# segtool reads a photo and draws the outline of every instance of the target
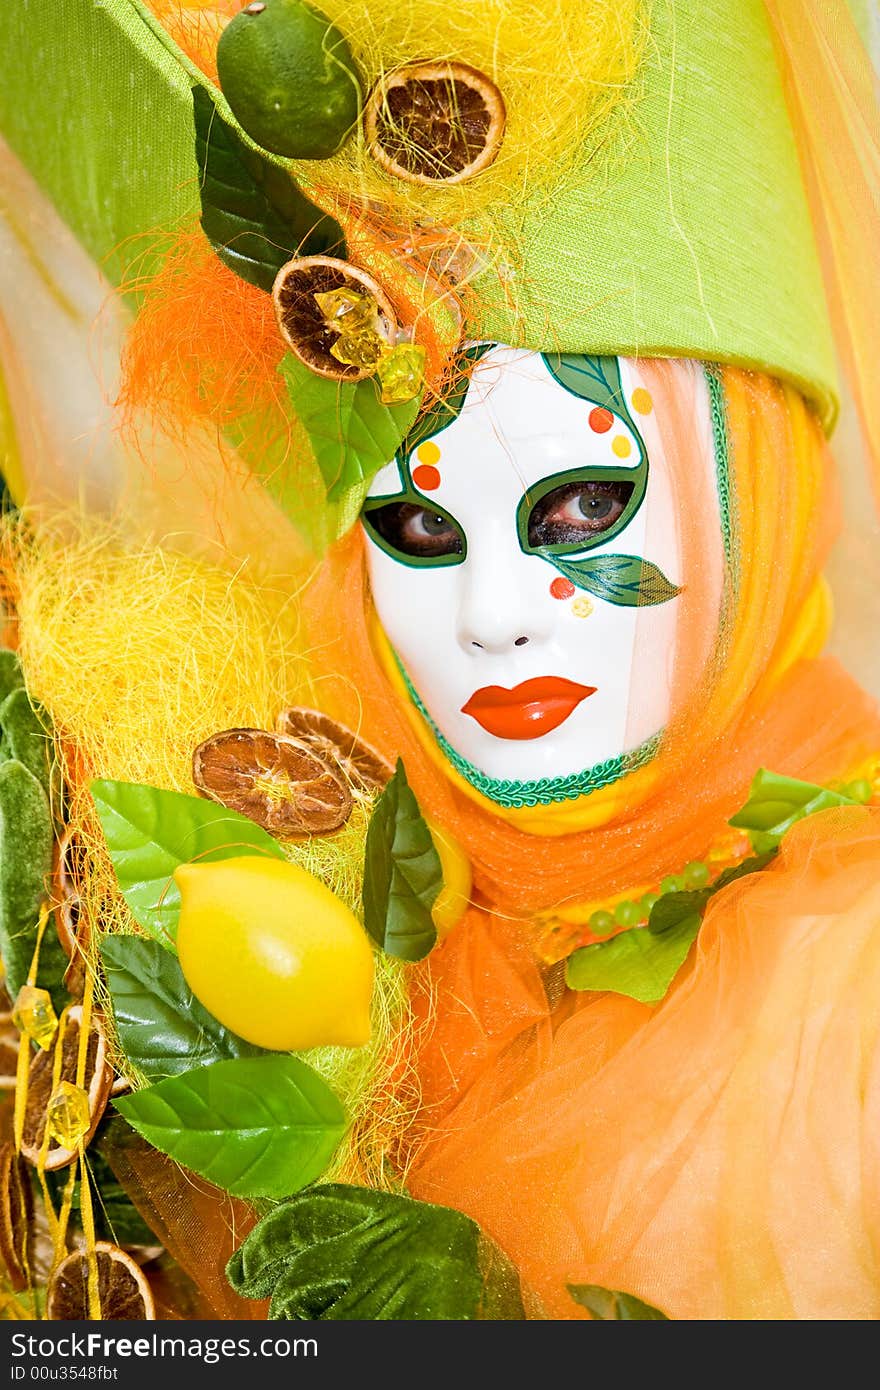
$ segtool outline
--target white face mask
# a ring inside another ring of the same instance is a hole
[[[492,347],[474,368],[462,410],[414,447],[408,461],[391,463],[376,476],[364,509],[372,590],[378,618],[416,697],[453,762],[491,795],[486,779],[519,783],[571,779],[645,748],[668,720],[683,561],[674,489],[653,406],[635,362],[611,358],[547,357],[506,347]],[[697,423],[701,467],[707,471],[714,513],[703,520],[718,542],[708,548],[709,579],[720,601],[723,554],[712,429],[704,373],[692,363],[680,363],[682,401]],[[556,799],[552,784],[539,799]]]

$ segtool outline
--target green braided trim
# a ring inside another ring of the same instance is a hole
[[[479,792],[497,804],[507,807],[533,807],[566,800],[572,800],[609,785],[652,760],[656,753],[662,735],[654,735],[634,750],[607,760],[583,772],[558,777],[524,781],[494,779],[481,772],[453,749],[434,723],[420,699],[396,653],[395,658],[410,697],[420,714],[431,729],[441,751],[458,773]]]
[[[705,372],[709,395],[722,530],[726,560],[729,567],[734,559],[734,540],[732,524],[732,500],[730,474],[730,445],[724,391],[720,370],[714,365],[706,365]]]

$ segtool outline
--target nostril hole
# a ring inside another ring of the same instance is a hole
[[[524,645],[528,643],[529,639],[527,636],[521,636],[516,638],[514,644],[519,647]]]
[[[479,649],[483,650],[483,645],[477,641],[472,641],[472,646]]]

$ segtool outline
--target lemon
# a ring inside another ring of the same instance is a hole
[[[355,916],[326,886],[302,868],[282,861],[252,855],[213,862],[180,865],[174,875],[182,897],[177,942],[181,968],[192,993],[215,1018],[237,1035],[268,1050],[293,1051],[324,1045],[359,1046],[369,1042],[371,1030],[369,1010],[373,975],[373,953],[366,934]]]
[[[429,828],[434,845],[440,859],[443,878],[443,886],[434,903],[431,914],[439,939],[443,940],[464,915],[469,905],[472,888],[472,879],[470,863],[459,843],[449,832],[429,822]]]
[[[336,153],[358,122],[361,104],[361,85],[358,71],[346,39],[323,14],[298,0],[254,0],[225,27],[216,50],[220,86],[239,124],[257,144],[274,153],[291,158],[321,159]]]

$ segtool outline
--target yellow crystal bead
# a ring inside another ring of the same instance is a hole
[[[426,359],[425,347],[415,344],[401,343],[385,355],[379,363],[376,372],[381,388],[381,401],[385,404],[400,404],[412,400],[422,388]]]
[[[371,297],[343,287],[331,291],[315,294],[314,298],[327,324],[341,332],[348,332],[357,327],[374,327],[377,313],[377,305]]]
[[[20,989],[13,1008],[13,1022],[18,1030],[28,1036],[43,1050],[47,1050],[51,1047],[57,1028],[57,1017],[48,991],[26,984]]]
[[[50,1137],[65,1149],[74,1149],[82,1138],[87,1134],[91,1123],[89,1100],[85,1091],[68,1081],[61,1081],[49,1100],[47,1107],[46,1124]]]
[[[382,357],[389,350],[387,342],[371,327],[352,332],[342,331],[337,340],[330,348],[330,354],[344,364],[371,371],[376,368]]]

